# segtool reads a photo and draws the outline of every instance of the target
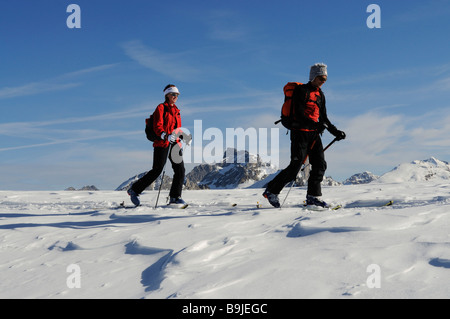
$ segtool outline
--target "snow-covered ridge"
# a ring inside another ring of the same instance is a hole
[[[446,162],[432,157],[425,160],[416,160],[409,163],[404,163],[397,166],[391,171],[386,173],[379,178],[378,181],[387,183],[398,182],[416,182],[420,181],[443,180],[450,180],[450,165]]]

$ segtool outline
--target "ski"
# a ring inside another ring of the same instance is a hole
[[[123,221],[144,222],[149,222],[154,221],[158,219],[158,215],[152,214],[139,214],[141,213],[134,214],[130,214],[122,212],[118,213],[113,213],[109,218],[113,220]]]
[[[337,205],[324,207],[320,206],[312,205],[307,205],[305,204],[307,203],[303,204],[303,207],[308,210],[317,211],[322,211],[333,210],[331,211],[337,210],[343,207],[343,206],[339,204]]]
[[[395,201],[391,200],[385,203],[380,205],[368,206],[360,206],[363,207],[386,207],[391,206],[395,203],[393,202]],[[332,210],[337,210],[344,207],[343,205],[338,205],[329,207],[328,208]],[[352,207],[345,206],[345,208],[358,208],[358,206],[354,206]]]
[[[261,205],[258,201],[255,206],[251,205],[250,206],[250,207],[247,205],[240,205],[239,209],[240,208],[256,208],[255,209],[259,208],[263,208],[262,203]],[[233,204],[228,204],[224,206],[223,207],[238,207],[238,204],[236,203],[231,203]],[[220,206],[221,208],[222,206],[221,204]]]
[[[124,201],[122,202],[121,202],[117,208],[120,209],[120,208],[127,209],[132,209],[142,207],[155,208],[146,205],[142,205],[142,204],[138,206],[132,205],[134,206],[128,205],[126,205]],[[164,208],[182,209],[185,209],[190,205],[188,204],[170,204],[163,206],[158,206]]]
[[[188,204],[169,204],[164,207],[169,208],[185,209],[190,205]]]
[[[124,201],[123,201],[116,207],[114,208],[119,209],[132,209],[140,207],[148,207],[144,205],[141,205],[143,204],[137,206],[135,205],[126,205]]]
[[[394,201],[392,200],[382,200],[377,199],[373,200],[359,200],[345,204],[345,208],[377,208],[388,207],[394,205]]]

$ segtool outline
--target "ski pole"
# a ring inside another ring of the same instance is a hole
[[[338,140],[337,137],[331,141],[323,150],[324,152],[332,145]],[[307,167],[311,164],[309,162],[308,165],[303,166],[301,170],[302,171],[304,171],[306,167]],[[306,158],[305,161],[304,160],[303,165],[306,161]]]
[[[162,186],[165,174],[165,170],[167,162],[167,161],[169,158],[171,151],[173,147],[173,144],[170,144],[168,152],[164,166],[162,174],[161,182],[160,184],[158,193],[155,205],[155,210],[157,207],[158,202],[160,194],[160,193]]]
[[[338,141],[338,138],[336,137],[331,141],[333,142],[331,142],[325,147],[323,151],[325,152],[329,147],[337,141]]]

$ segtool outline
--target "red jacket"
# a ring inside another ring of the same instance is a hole
[[[306,104],[304,112],[305,116],[309,118],[315,122],[319,122],[320,111],[319,104],[321,96],[320,93],[319,89],[315,89],[310,91],[310,95],[307,98]]]
[[[336,133],[337,129],[330,121],[327,116],[325,96],[321,90],[316,88],[309,82],[306,84],[297,86],[294,91],[292,97],[292,101],[294,109],[294,114],[296,114],[295,122],[293,123],[295,129],[305,131],[314,131],[324,123],[327,127],[331,134]]]
[[[159,136],[164,132],[168,135],[173,134],[174,130],[181,127],[181,122],[180,111],[176,105],[170,105],[166,102],[158,105],[154,113],[154,120],[153,124],[156,135]],[[153,147],[168,147],[170,143],[166,140],[158,140],[153,143]]]

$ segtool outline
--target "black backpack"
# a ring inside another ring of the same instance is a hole
[[[150,117],[145,119],[146,127],[145,125],[145,130],[146,136],[149,141],[154,142],[158,140],[161,140],[160,136],[157,136],[153,128],[154,116],[154,112]],[[166,107],[164,104],[164,109],[163,118],[165,117],[166,111]]]

